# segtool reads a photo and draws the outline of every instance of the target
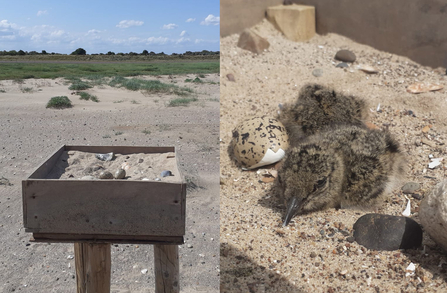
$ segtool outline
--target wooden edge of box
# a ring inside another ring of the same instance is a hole
[[[27,178],[43,179],[52,169],[62,153],[62,152],[67,151],[73,150],[87,152],[102,153],[106,153],[111,152],[123,154],[144,153],[161,153],[174,152],[177,159],[177,152],[175,146],[159,146],[155,147],[145,146],[106,146],[68,145],[62,145],[61,147],[44,160],[44,162],[31,173]],[[179,169],[179,163],[176,159],[177,165],[177,169]],[[185,181],[182,175],[180,171],[182,181]]]
[[[138,236],[116,235],[105,235],[83,234],[65,234],[43,233],[33,233],[33,235],[29,242],[63,243],[72,243],[76,242],[93,243],[104,243],[127,244],[150,244],[173,245],[180,245],[184,244],[184,236],[144,236],[140,235]]]

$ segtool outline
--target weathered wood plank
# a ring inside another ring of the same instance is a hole
[[[155,292],[158,293],[177,293],[180,291],[179,280],[179,266],[178,245],[154,245],[154,252],[155,274],[155,281],[156,285]]]
[[[28,231],[36,233],[96,234],[132,235],[183,236],[185,229],[185,193],[186,183],[171,183],[144,181],[132,181],[100,180],[91,181],[77,180],[51,180],[29,179],[24,185],[24,201],[27,201],[25,227]]]
[[[33,237],[29,240],[32,242],[60,243],[86,242],[91,243],[104,243],[127,244],[153,244],[176,245],[180,245],[184,243],[184,239],[183,236],[164,236],[142,235],[135,236],[121,235],[101,235],[69,234],[62,234],[40,233],[33,233]]]
[[[111,244],[76,243],[74,245],[76,271],[77,289],[77,293],[110,293],[111,277]]]

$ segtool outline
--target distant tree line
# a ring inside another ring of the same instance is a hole
[[[57,53],[52,52],[47,54],[47,51],[43,50],[41,52],[33,51],[29,51],[18,50],[20,51],[12,50],[8,51],[4,50],[0,52],[0,56],[12,56],[35,55],[64,55],[64,54]],[[165,52],[156,53],[152,51],[148,52],[147,50],[144,50],[140,53],[133,52],[125,53],[115,53],[109,50],[107,53],[91,54],[92,55],[106,55],[135,56],[139,55],[148,56],[166,56]],[[209,55],[219,55],[221,51],[213,51],[204,50],[195,52],[187,51],[184,53],[172,53],[171,56],[177,56],[181,57],[183,56],[200,55],[204,56]],[[85,49],[81,48],[78,48],[69,55],[88,55]]]

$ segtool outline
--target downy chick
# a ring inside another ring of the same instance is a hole
[[[286,226],[294,216],[324,209],[343,207],[369,207],[375,205],[382,196],[392,190],[393,184],[404,172],[404,162],[397,143],[388,132],[370,129],[354,125],[340,125],[308,138],[304,141],[290,148],[279,171],[275,184],[278,195],[286,205],[287,209],[283,225]]]
[[[368,111],[365,100],[352,96],[343,94],[325,86],[314,84],[306,84],[301,90],[298,98],[295,103],[280,106],[280,113],[277,118],[284,125],[288,132],[291,143],[302,140],[304,137],[315,134],[328,127],[339,124],[345,124],[362,125],[368,116]]]

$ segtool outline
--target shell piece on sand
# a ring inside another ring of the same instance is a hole
[[[101,154],[95,154],[95,157],[99,159],[99,160],[106,161],[111,161],[113,159],[113,155],[114,155],[112,151],[111,153]]]
[[[127,171],[131,168],[130,167],[129,163],[125,162],[123,164],[122,162],[121,169],[125,169],[123,170]]]
[[[370,74],[375,74],[379,72],[379,70],[372,66],[368,65],[359,65],[356,67],[360,70]]]
[[[409,217],[411,214],[411,204],[410,200],[408,200],[406,208],[402,213],[403,216]]]
[[[420,83],[415,83],[407,87],[407,92],[416,94],[421,93],[432,91],[436,91],[440,90],[444,88],[442,85],[428,82],[418,82]]]

